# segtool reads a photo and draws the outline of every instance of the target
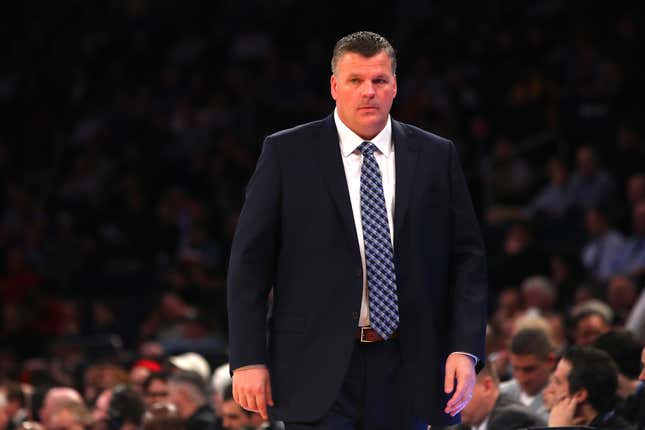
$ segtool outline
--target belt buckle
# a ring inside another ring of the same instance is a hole
[[[361,331],[360,339],[360,343],[372,343],[376,342],[375,340],[371,340],[365,339],[365,330],[372,328],[370,327],[360,327]]]

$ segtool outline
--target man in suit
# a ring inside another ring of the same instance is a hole
[[[473,390],[473,396],[470,402],[464,409],[462,413],[462,424],[455,427],[455,430],[508,430],[523,429],[527,427],[545,425],[546,421],[537,415],[526,406],[504,394],[500,394],[499,379],[494,367],[487,362],[486,365],[477,376],[477,381]]]
[[[397,92],[395,52],[387,40],[375,33],[357,32],[338,40],[332,58],[331,94],[337,105],[332,116],[266,137],[257,167],[250,181],[232,247],[228,275],[229,336],[234,398],[243,407],[286,422],[286,429],[395,429],[425,428],[426,424],[453,425],[472,394],[478,357],[484,357],[486,277],[483,243],[453,142],[390,118],[389,111]],[[273,289],[272,317],[267,321],[267,298]]]
[[[510,346],[510,361],[513,372],[513,378],[501,384],[500,389],[502,393],[514,400],[521,402],[546,421],[549,416],[544,404],[543,391],[548,384],[550,376],[556,362],[556,357],[551,339],[547,333],[541,328],[523,328],[513,336]]]

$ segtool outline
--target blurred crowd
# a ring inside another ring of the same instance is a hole
[[[48,430],[62,428],[46,418],[71,419],[82,427],[106,424],[95,413],[106,390],[136,411],[133,425],[156,426],[155,420],[186,422],[188,415],[168,397],[154,410],[149,398],[157,385],[173,386],[171,373],[144,383],[134,369],[168,373],[170,358],[197,352],[213,369],[227,362],[225,284],[227,255],[247,181],[255,164],[264,135],[330,114],[334,106],[327,90],[332,46],[339,37],[357,29],[375,30],[389,38],[398,51],[398,94],[392,111],[395,118],[455,139],[488,248],[490,287],[488,342],[489,361],[498,381],[518,381],[525,405],[543,389],[569,345],[594,345],[599,336],[625,329],[635,344],[628,358],[632,370],[619,373],[618,393],[625,400],[641,391],[635,376],[645,335],[645,155],[642,104],[645,87],[638,51],[644,40],[637,2],[581,7],[565,0],[502,2],[385,1],[376,11],[334,2],[197,1],[45,2],[24,0],[1,19],[11,35],[0,65],[0,184],[0,429],[17,429],[25,419]],[[527,322],[549,334],[548,370],[532,389],[522,382],[512,340]],[[222,419],[221,406],[211,401],[209,374],[203,386],[192,385],[189,397],[204,398]],[[63,388],[60,406],[43,413],[42,404],[50,390]],[[190,386],[190,376],[175,381],[177,386]]]

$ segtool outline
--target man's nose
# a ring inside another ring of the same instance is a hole
[[[365,80],[363,85],[362,88],[362,92],[364,96],[369,97],[373,97],[375,94],[375,89],[374,85],[371,81],[367,80]]]

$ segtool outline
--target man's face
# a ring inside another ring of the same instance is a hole
[[[544,396],[549,399],[549,403],[551,406],[564,398],[569,396],[569,383],[568,378],[571,371],[571,365],[568,361],[561,359],[558,363],[555,370],[551,376],[548,384],[544,391]]]
[[[511,353],[510,360],[514,376],[517,380],[522,391],[528,395],[533,396],[539,394],[542,389],[547,385],[552,365],[552,360],[548,358],[546,359],[540,359],[531,354],[523,355],[518,355]]]
[[[477,378],[477,382],[473,388],[471,400],[461,412],[462,424],[469,426],[479,426],[490,413],[494,404],[492,397],[493,389],[493,383],[491,378],[485,374]]]
[[[62,409],[57,412],[51,415],[51,419],[49,424],[46,428],[46,430],[83,430],[83,426],[75,420],[71,412],[65,409]]]
[[[144,394],[144,399],[147,405],[149,406],[157,402],[164,402],[168,401],[169,393],[168,386],[166,382],[160,379],[153,379],[148,386],[147,390]]]
[[[335,72],[331,78],[331,94],[336,103],[338,114],[343,123],[363,139],[370,140],[375,136],[385,127],[393,100],[397,92],[397,85],[396,78],[392,71],[392,65],[390,57],[382,50],[380,53],[371,57],[365,57],[357,53],[349,52],[341,56],[337,63]]]
[[[221,411],[222,423],[225,430],[239,430],[251,424],[249,416],[244,413],[239,405],[233,400],[227,400],[222,403]]]
[[[574,332],[574,344],[580,346],[589,346],[602,334],[609,332],[610,328],[600,315],[592,314],[580,320],[576,326]]]

